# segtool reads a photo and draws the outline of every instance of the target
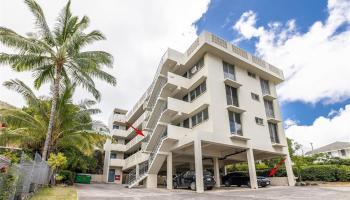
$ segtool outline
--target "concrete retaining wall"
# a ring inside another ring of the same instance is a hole
[[[269,177],[270,182],[271,186],[288,186],[288,181],[287,177]]]
[[[91,174],[91,182],[96,183],[103,183],[104,182],[103,177],[103,175],[101,174]]]

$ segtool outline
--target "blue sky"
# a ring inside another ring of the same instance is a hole
[[[296,0],[292,1],[270,0],[211,0],[207,10],[194,24],[197,29],[197,35],[204,30],[212,32],[248,51],[263,58],[272,64],[281,68],[284,72],[286,80],[278,87],[281,109],[287,137],[291,138],[302,144],[305,152],[310,149],[310,141],[316,148],[337,141],[345,141],[350,142],[350,95],[350,67],[347,60],[350,49],[350,2],[345,0]]]
[[[198,34],[204,30],[207,30],[216,34],[230,41],[231,41],[238,37],[237,32],[232,29],[232,24],[236,21],[238,21],[242,14],[248,10],[252,10],[258,14],[257,26],[265,26],[272,21],[278,21],[284,23],[291,19],[295,19],[298,25],[297,30],[302,33],[307,32],[310,26],[316,21],[325,21],[328,17],[326,0],[297,0],[291,1],[269,0],[237,0],[233,1],[229,0],[213,0],[209,5],[207,12],[195,23]],[[306,103],[301,101],[285,102],[281,103],[282,114],[284,119],[292,119],[297,121],[299,125],[311,125],[315,119],[322,115],[327,117],[331,110],[338,110],[346,105],[350,103],[350,99],[346,99],[340,102],[328,104],[321,101],[316,103]],[[240,42],[238,46],[254,54],[256,39],[253,39]]]

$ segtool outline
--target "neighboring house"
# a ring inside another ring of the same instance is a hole
[[[224,171],[225,165],[240,162],[248,162],[252,189],[257,187],[255,164],[257,160],[285,157],[289,185],[294,185],[294,178],[288,153],[287,142],[281,122],[281,116],[275,87],[284,80],[282,71],[259,58],[244,51],[224,40],[208,32],[203,32],[194,42],[184,54],[172,49],[167,50],[161,60],[153,81],[151,85],[130,111],[115,109],[109,120],[109,125],[113,139],[107,141],[104,147],[106,153],[104,170],[105,182],[126,183],[129,188],[142,184],[148,188],[157,187],[157,180],[162,173],[167,175],[167,188],[172,188],[172,176],[187,169],[193,169],[196,173],[196,186],[197,192],[203,192],[203,170],[206,169],[214,172],[217,187],[220,187],[220,171]],[[145,137],[136,134],[134,130],[128,127],[128,123],[142,130]]]
[[[322,153],[329,155],[331,157],[336,157],[343,158],[345,159],[350,158],[350,142],[340,142],[339,141],[323,146],[312,151],[307,152],[306,155],[311,155],[315,154]]]

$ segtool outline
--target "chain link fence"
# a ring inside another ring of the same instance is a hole
[[[38,187],[48,185],[52,174],[52,172],[49,166],[46,161],[43,161],[40,155],[36,153],[33,161],[29,158],[22,152],[21,158],[19,164],[15,164],[9,163],[7,159],[0,158],[0,166],[8,166],[0,171],[0,200],[10,200],[27,199],[31,193],[37,192]]]

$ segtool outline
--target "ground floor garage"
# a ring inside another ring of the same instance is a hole
[[[151,200],[163,200],[170,199],[174,200],[195,199],[209,200],[214,199],[218,200],[223,199],[248,200],[258,199],[267,200],[277,199],[280,200],[312,200],[327,199],[346,200],[350,199],[350,187],[335,187],[337,186],[329,187],[318,186],[302,187],[270,187],[253,190],[246,188],[226,188],[214,189],[214,190],[199,194],[190,190],[168,190],[164,188],[158,188],[150,189],[140,188],[126,189],[123,185],[109,184],[100,184],[82,185],[80,184],[76,186],[79,200],[102,200],[123,199],[132,200],[136,199]]]

